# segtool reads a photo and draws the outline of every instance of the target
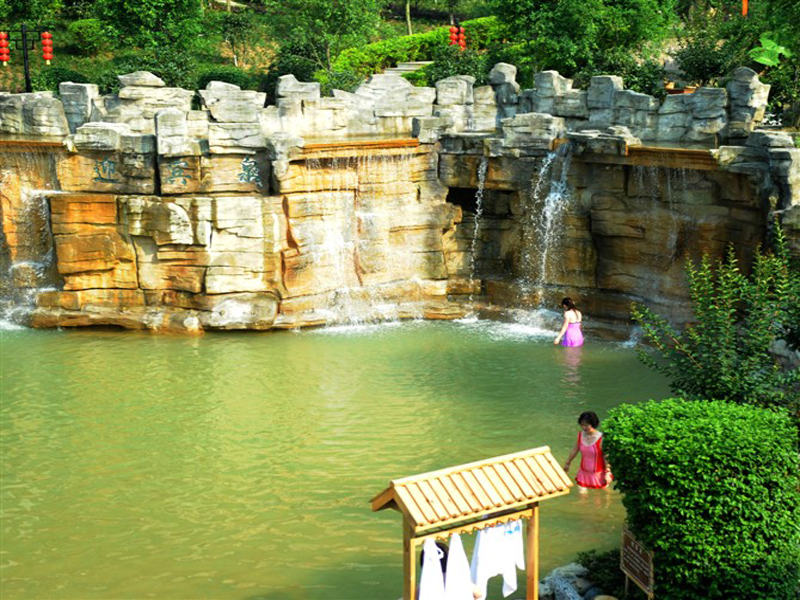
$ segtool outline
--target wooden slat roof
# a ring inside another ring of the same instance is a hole
[[[391,507],[400,510],[413,524],[416,531],[453,526],[465,521],[479,519],[524,507],[540,501],[568,493],[572,482],[551,454],[549,447],[546,446],[391,481],[390,486],[371,500],[373,512]]]

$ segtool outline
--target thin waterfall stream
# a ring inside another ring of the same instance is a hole
[[[485,185],[488,168],[488,157],[482,156],[477,170],[478,182],[478,186],[475,197],[476,205],[475,209],[473,234],[470,247],[470,267],[471,281],[474,282],[477,277],[477,257],[476,259],[480,227],[480,223],[484,210],[483,204],[484,200]],[[474,316],[474,297],[473,286],[471,283],[468,304]]]

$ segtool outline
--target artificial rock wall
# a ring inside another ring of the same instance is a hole
[[[429,88],[415,88],[397,76],[375,75],[353,94],[336,91],[333,98],[320,97],[319,86],[284,76],[277,87],[277,106],[264,106],[265,95],[215,81],[198,93],[167,87],[149,72],[122,76],[120,93],[102,97],[91,84],[61,84],[60,99],[47,94],[0,95],[0,132],[12,137],[0,159],[4,296],[24,286],[35,291],[34,326],[105,324],[159,330],[292,327],[350,320],[420,316],[444,318],[462,315],[466,299],[509,306],[540,303],[566,292],[580,297],[591,313],[612,322],[626,322],[631,299],[659,304],[680,319],[685,302],[682,257],[706,251],[717,255],[732,241],[746,258],[763,237],[770,199],[781,214],[800,250],[800,157],[789,135],[753,131],[763,116],[768,89],[750,69],[738,69],[726,89],[703,88],[690,95],[657,99],[623,89],[619,77],[596,77],[584,92],[554,72],[539,73],[534,90],[520,90],[513,66],[500,64],[491,73],[489,86],[476,87],[469,76],[450,77]],[[556,228],[544,233],[541,224],[554,179],[566,185]],[[36,245],[20,234],[34,204],[48,202],[38,229],[49,230]],[[648,143],[704,143],[708,148],[689,151],[652,149]],[[475,191],[485,187],[481,218],[476,220]]]

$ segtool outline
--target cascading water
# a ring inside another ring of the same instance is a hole
[[[333,207],[321,207],[323,227],[319,232],[318,241],[308,250],[318,288],[329,289],[327,306],[321,311],[328,323],[356,325],[423,316],[421,307],[406,303],[400,306],[392,286],[398,284],[395,280],[413,271],[412,256],[390,248],[392,231],[397,229],[395,221],[402,222],[403,211],[415,209],[406,202],[395,202],[391,211],[387,210],[385,195],[387,186],[402,180],[412,154],[386,155],[363,154],[354,158],[310,159],[306,161],[306,176],[310,182],[324,172],[323,190],[329,193]],[[396,278],[379,275],[388,271],[395,272]]]
[[[526,199],[526,220],[523,226],[522,276],[520,280],[520,289],[525,295],[533,292],[540,296],[544,287],[552,282],[553,270],[551,263],[557,258],[562,244],[564,226],[563,218],[570,204],[571,196],[567,179],[572,157],[570,144],[563,144],[556,150],[545,157],[532,182],[530,193]]]
[[[477,279],[477,252],[480,224],[484,209],[483,205],[486,177],[488,170],[488,158],[483,156],[478,166],[477,177],[478,175],[478,186],[475,198],[476,203],[474,217],[473,230],[473,234],[470,247],[470,277],[473,282]],[[470,292],[468,302],[474,314],[474,295],[472,291],[474,286],[470,285]]]
[[[56,269],[54,242],[51,229],[48,197],[62,192],[47,189],[57,180],[48,154],[27,145],[5,153],[2,166],[7,168],[0,168],[0,329],[28,324],[29,318],[35,306],[36,297],[40,292],[56,289],[59,279]],[[46,189],[36,189],[42,185]]]

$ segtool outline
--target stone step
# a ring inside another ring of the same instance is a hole
[[[400,62],[395,67],[387,68],[383,73],[392,74],[396,74],[400,75],[404,73],[409,73],[420,69],[429,64],[432,64],[433,61],[413,61],[409,62]]]

